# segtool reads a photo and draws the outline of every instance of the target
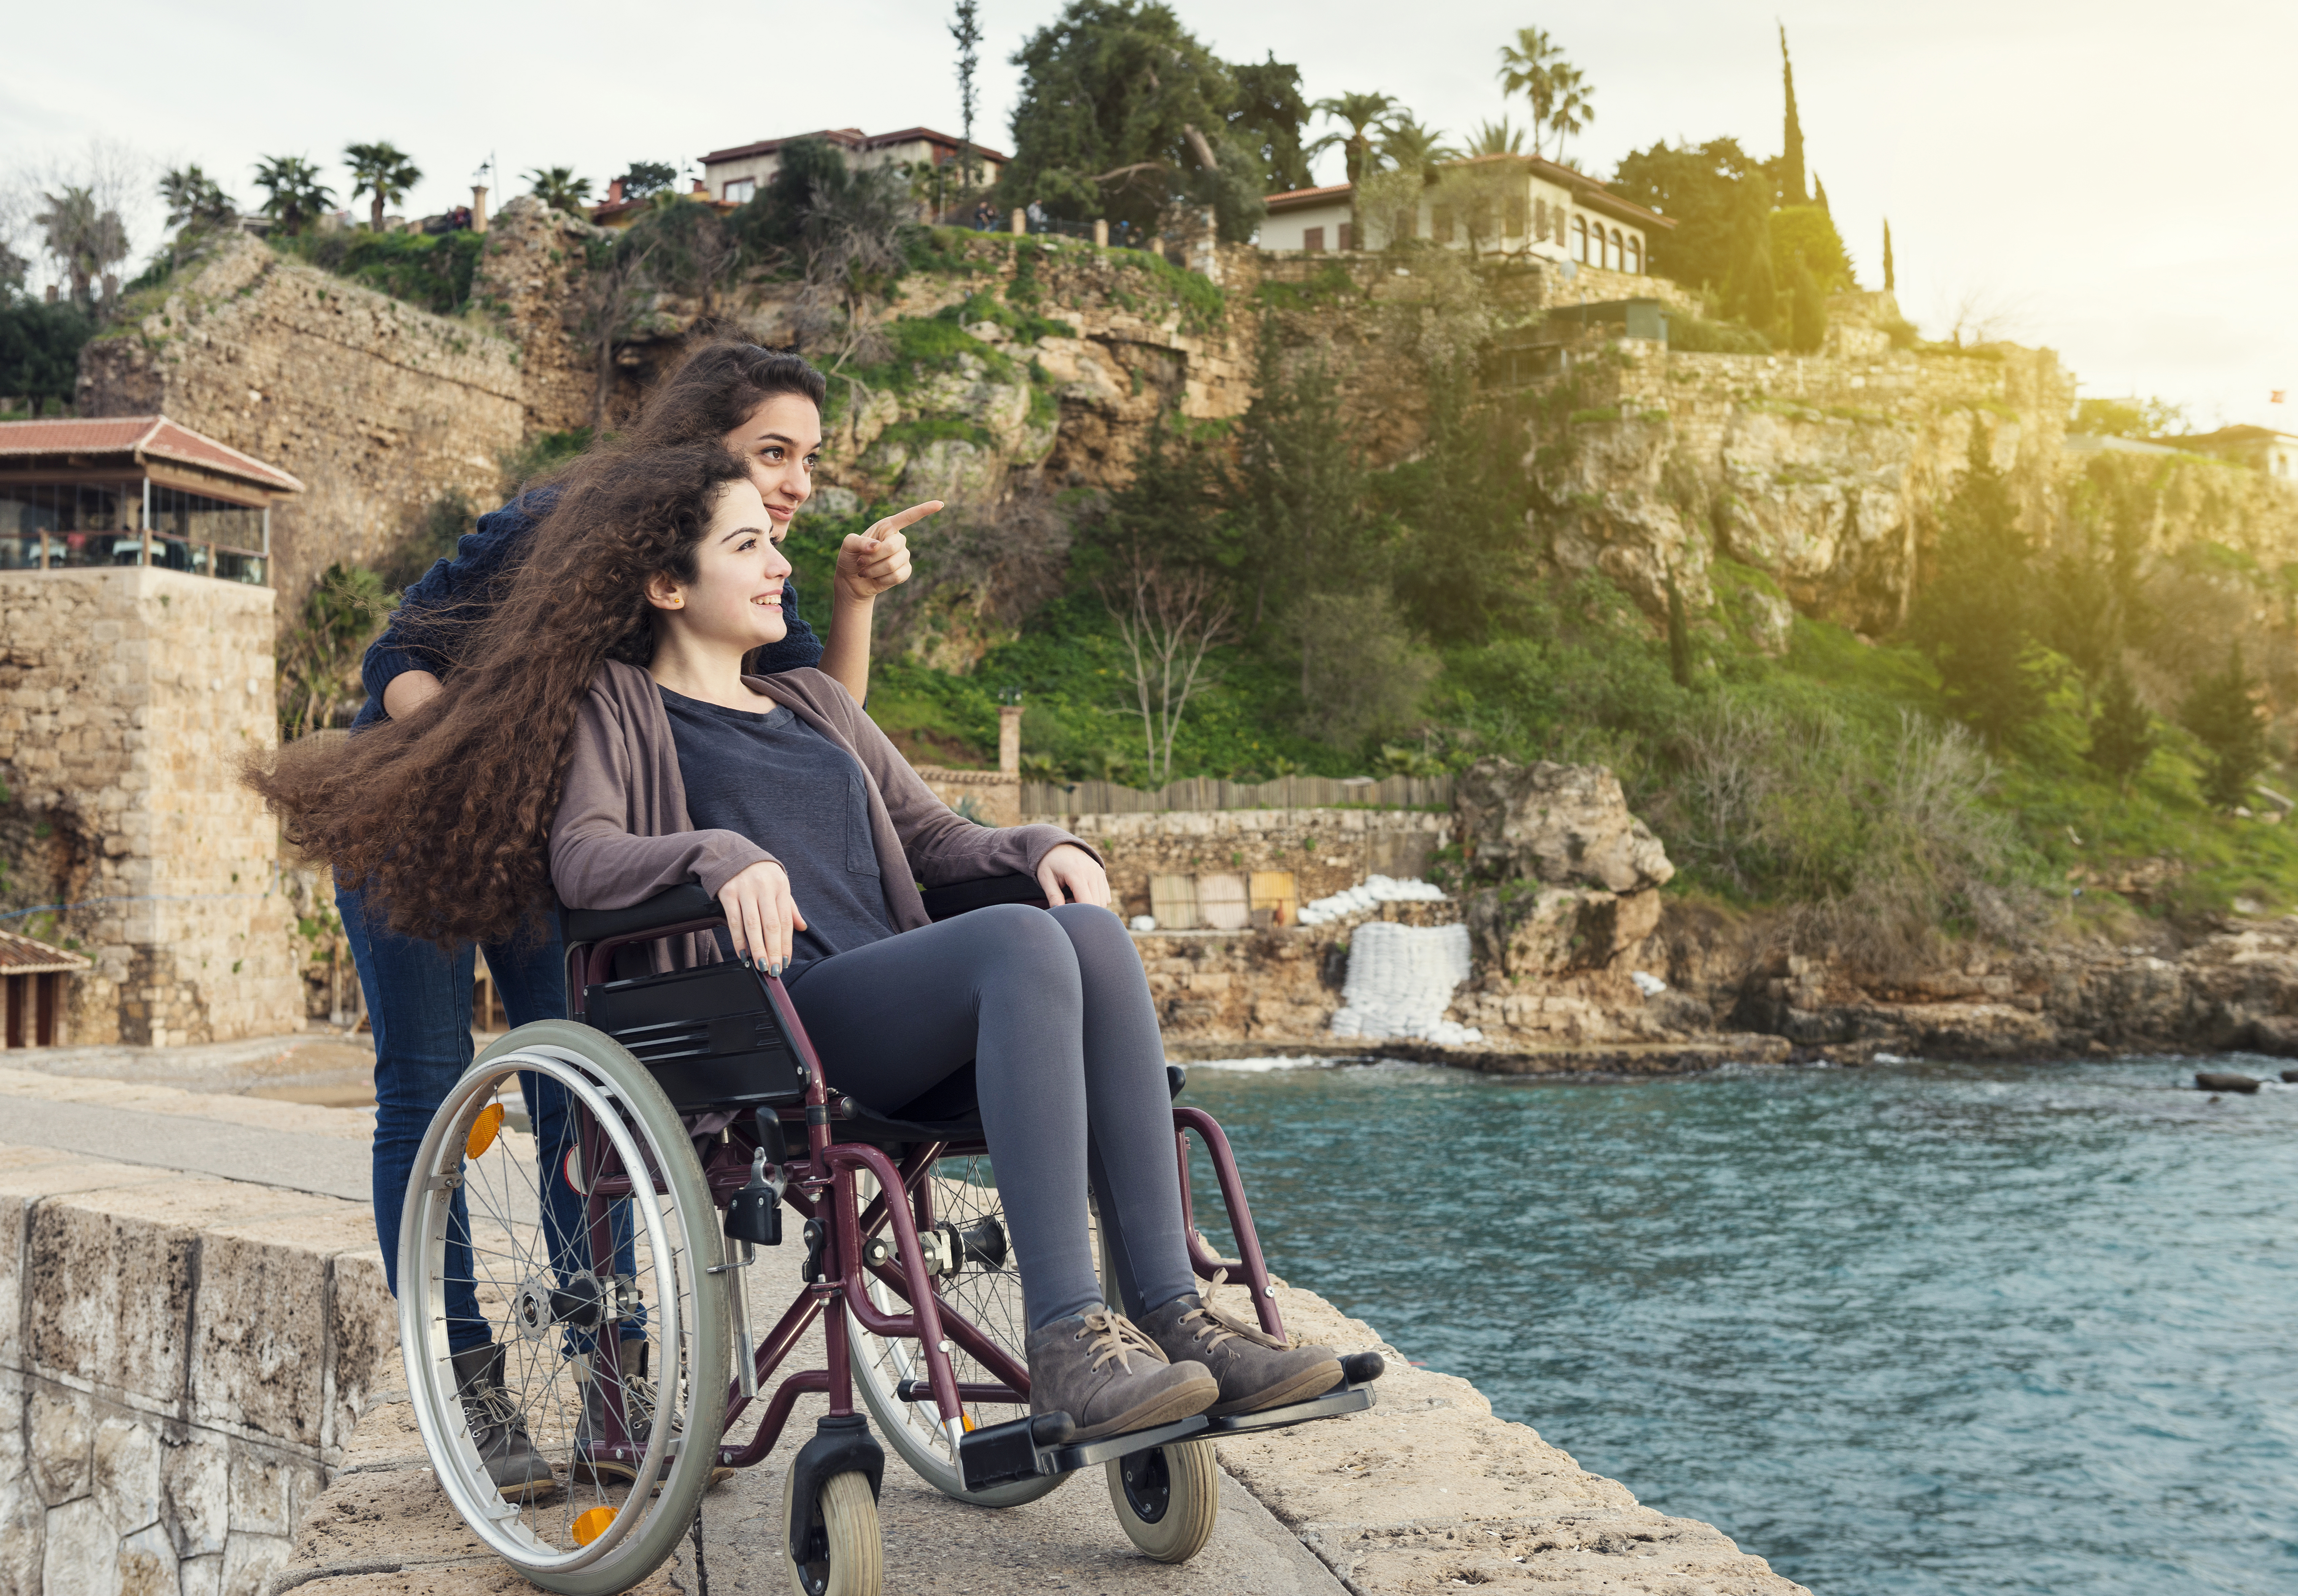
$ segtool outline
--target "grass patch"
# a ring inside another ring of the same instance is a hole
[[[483,234],[463,231],[434,235],[348,230],[275,237],[269,242],[276,251],[438,315],[457,315],[468,306],[475,267],[485,241]]]

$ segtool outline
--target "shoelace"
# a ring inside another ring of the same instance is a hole
[[[1113,1357],[1122,1372],[1130,1372],[1128,1353],[1137,1351],[1146,1354],[1152,1362],[1162,1361],[1161,1352],[1136,1327],[1123,1316],[1107,1309],[1084,1315],[1085,1327],[1075,1339],[1090,1339],[1090,1349],[1095,1353],[1088,1368],[1096,1371]]]
[[[1217,1305],[1218,1294],[1228,1280],[1227,1270],[1219,1270],[1210,1280],[1201,1296],[1201,1306],[1182,1317],[1185,1327],[1202,1320],[1191,1331],[1195,1339],[1203,1342],[1207,1353],[1216,1349],[1228,1339],[1241,1339],[1274,1350],[1285,1350],[1295,1344],[1290,1337],[1281,1342],[1222,1312]]]
[[[467,1418],[474,1431],[503,1430],[520,1425],[520,1416],[509,1402],[505,1389],[500,1385],[488,1385],[462,1394]]]

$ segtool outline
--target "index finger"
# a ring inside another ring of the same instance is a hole
[[[868,534],[873,540],[882,539],[885,533],[901,530],[944,508],[946,501],[933,500],[916,505],[873,523]]]

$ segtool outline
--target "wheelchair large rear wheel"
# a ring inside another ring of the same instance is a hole
[[[442,1488],[477,1537],[533,1584],[564,1596],[609,1596],[641,1583],[669,1556],[690,1525],[715,1465],[732,1353],[723,1277],[706,1272],[723,1259],[719,1216],[680,1118],[647,1070],[615,1041],[581,1024],[548,1020],[523,1026],[489,1049],[457,1084],[435,1115],[416,1161],[404,1206],[399,1266],[401,1340],[416,1415]],[[462,1398],[449,1343],[450,1312],[467,1291],[502,1357],[500,1403],[472,1411]],[[507,1423],[522,1426],[552,1478],[520,1489],[498,1486],[474,1435],[500,1436]],[[608,1211],[607,1248],[596,1256],[575,1181],[603,1171],[647,1171]],[[510,1118],[527,1087],[538,1106],[564,1092],[568,1139],[539,1148],[540,1127]],[[642,1452],[632,1461],[595,1456],[584,1446],[614,1401]],[[599,1128],[598,1167],[566,1157],[585,1116]],[[613,1379],[593,1349],[610,1330],[620,1353]],[[449,1263],[467,1234],[469,1263],[451,1274]]]
[[[1017,1362],[1026,1366],[1027,1326],[1020,1279],[990,1161],[985,1154],[941,1159],[931,1172],[933,1219],[951,1224],[961,1237],[973,1237],[955,1272],[940,1277],[939,1301],[963,1316]],[[856,1389],[879,1433],[921,1478],[951,1497],[980,1506],[1008,1507],[1037,1500],[1060,1486],[1070,1476],[1040,1477],[979,1491],[966,1490],[955,1455],[954,1437],[943,1427],[934,1403],[903,1402],[897,1393],[904,1381],[926,1381],[925,1362],[915,1341],[870,1336],[849,1314],[849,1347]],[[985,1427],[1027,1415],[1028,1405],[967,1403],[963,1409],[966,1427]],[[995,1382],[986,1368],[955,1345],[951,1356],[953,1377],[960,1383]],[[872,1301],[884,1312],[904,1311],[902,1298],[882,1281],[871,1282]],[[1104,1255],[1104,1292],[1115,1292]]]

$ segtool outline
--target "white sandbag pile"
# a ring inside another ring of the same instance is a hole
[[[1470,942],[1465,925],[1418,927],[1376,920],[1358,927],[1351,935],[1349,969],[1343,993],[1344,1004],[1330,1023],[1333,1035],[1371,1039],[1408,1038],[1452,1046],[1482,1041],[1482,1032],[1443,1018],[1455,988],[1470,975]]]
[[[1299,911],[1299,924],[1308,926],[1321,924],[1376,908],[1381,903],[1392,901],[1445,901],[1446,894],[1434,884],[1418,878],[1399,880],[1374,873],[1362,884],[1302,906]]]

